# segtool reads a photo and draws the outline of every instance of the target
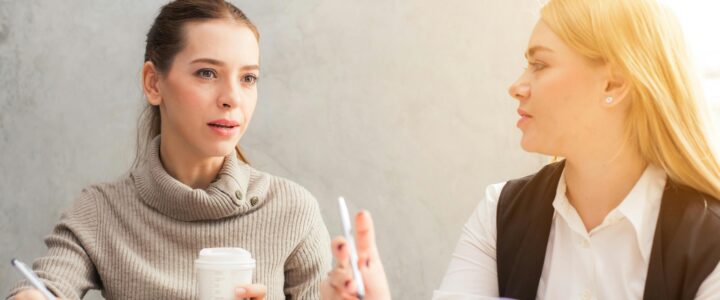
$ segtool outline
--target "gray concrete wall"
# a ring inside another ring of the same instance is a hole
[[[438,285],[465,220],[479,200],[486,185],[526,174],[538,168],[547,159],[521,151],[516,127],[515,102],[506,93],[507,87],[523,69],[522,55],[539,6],[536,0],[475,0],[471,1],[389,0],[351,1],[345,0],[235,1],[256,22],[261,32],[262,69],[257,110],[249,131],[241,142],[254,165],[261,170],[293,179],[308,188],[319,200],[331,234],[340,234],[335,198],[343,194],[351,203],[351,209],[367,208],[376,216],[379,243],[395,299],[427,299]],[[103,1],[0,0],[0,292],[4,295],[20,276],[9,266],[9,258],[16,257],[29,262],[46,251],[42,240],[51,230],[60,215],[87,184],[114,179],[127,171],[134,156],[136,119],[143,102],[139,81],[146,32],[163,1]]]

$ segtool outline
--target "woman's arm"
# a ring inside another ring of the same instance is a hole
[[[455,299],[460,296],[479,296],[498,297],[496,250],[496,221],[497,203],[504,184],[503,183],[488,186],[483,199],[465,225],[462,232],[458,243],[451,259],[446,273],[439,289],[435,291],[433,299],[439,300],[451,298]]]
[[[45,240],[48,250],[46,255],[35,260],[33,264],[33,269],[51,291],[59,297],[66,299],[81,299],[89,289],[98,289],[101,285],[99,276],[93,263],[88,254],[88,249],[96,246],[97,220],[96,204],[91,192],[86,189],[70,210],[62,215],[60,221],[55,227],[52,233]],[[20,281],[12,291],[8,298],[12,299],[16,296],[24,296],[19,294],[32,294],[26,291],[32,287],[28,282]]]
[[[496,256],[495,252],[496,240],[496,217],[497,201],[504,185],[502,183],[489,186],[486,190],[485,199],[481,201],[474,213],[466,224],[440,289],[435,291],[434,299],[482,299],[486,297],[497,297],[498,293]],[[358,264],[365,283],[366,293],[365,300],[386,300],[391,298],[386,277],[375,242],[373,222],[368,212],[360,212],[356,217],[358,252],[359,259]],[[348,263],[348,253],[346,241],[341,236],[333,240],[333,253],[338,263],[321,285],[323,300],[348,299],[355,299],[356,288],[354,284]]]
[[[284,292],[287,298],[292,299],[317,299],[320,297],[318,288],[321,281],[330,268],[331,261],[330,244],[329,234],[320,214],[320,209],[316,206],[312,213],[314,224],[307,235],[291,255],[285,265],[285,275]]]

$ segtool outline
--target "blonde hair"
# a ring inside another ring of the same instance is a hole
[[[625,128],[628,141],[635,143],[644,159],[663,168],[672,180],[720,199],[720,164],[712,148],[708,135],[707,120],[704,114],[704,100],[692,68],[680,27],[675,15],[666,7],[653,0],[551,0],[541,9],[541,19],[568,45],[590,60],[608,63],[628,78],[630,91],[629,98],[631,102]]]

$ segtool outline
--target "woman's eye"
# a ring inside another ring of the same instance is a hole
[[[256,84],[257,80],[258,79],[256,75],[252,74],[247,74],[242,77],[243,84],[244,83],[249,85],[253,85]]]
[[[532,69],[534,71],[538,71],[543,69],[546,67],[545,65],[541,63],[529,62],[528,64],[528,68]]]
[[[209,79],[217,78],[217,76],[215,72],[213,70],[209,69],[201,69],[196,72],[196,75],[202,78]]]

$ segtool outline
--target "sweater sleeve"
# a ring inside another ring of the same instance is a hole
[[[320,299],[319,286],[321,281],[330,269],[331,257],[330,239],[328,231],[322,219],[317,203],[315,203],[311,221],[314,223],[309,232],[290,256],[285,265],[285,275],[284,292],[287,299]]]
[[[46,255],[35,260],[32,267],[36,274],[55,295],[63,299],[81,299],[89,289],[97,289],[101,287],[99,276],[88,252],[95,247],[97,230],[97,217],[96,202],[90,191],[84,190],[71,209],[62,215],[59,222],[55,227],[52,233],[45,239],[45,243],[48,248]],[[14,299],[14,295],[21,291],[33,287],[26,281],[19,281],[12,290],[8,299]]]

